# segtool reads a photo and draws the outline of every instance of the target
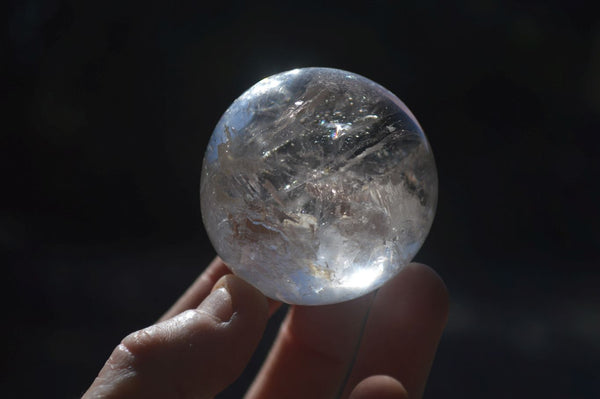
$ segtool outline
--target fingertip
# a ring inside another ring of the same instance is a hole
[[[398,278],[403,280],[407,279],[411,280],[411,286],[419,290],[418,296],[423,298],[422,305],[427,307],[427,313],[440,322],[441,328],[445,327],[447,321],[449,310],[450,297],[448,289],[445,283],[439,274],[434,269],[427,265],[422,263],[409,263],[401,272]]]
[[[408,399],[408,393],[402,384],[397,380],[390,376],[384,375],[375,375],[364,379],[354,388],[349,397],[349,399]]]
[[[425,280],[429,281],[432,286],[433,287],[440,292],[441,295],[447,298],[449,296],[447,287],[445,283],[442,278],[436,270],[429,266],[423,263],[414,262],[407,265],[405,269],[409,270],[413,273],[421,275]]]
[[[267,298],[257,289],[253,286],[237,276],[232,274],[228,274],[220,278],[215,284],[212,290],[213,292],[220,289],[224,289],[231,295],[232,307],[234,311],[234,315],[237,314],[247,313],[258,319],[266,323],[268,317],[270,305]]]
[[[176,302],[158,321],[159,322],[169,319],[187,310],[196,308],[208,295],[217,280],[224,275],[232,273],[231,272],[225,263],[217,256],[211,263],[200,275],[186,291]]]
[[[234,311],[232,296],[227,287],[223,286],[212,290],[211,292],[198,307],[197,309],[205,313],[214,319],[218,323],[228,322],[233,315]]]

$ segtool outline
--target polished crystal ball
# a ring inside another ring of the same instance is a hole
[[[390,91],[370,80],[350,72],[326,68],[302,68],[274,75],[260,81],[236,99],[220,119],[209,141],[204,160],[201,183],[201,205],[204,224],[215,250],[232,271],[270,297],[290,304],[313,305],[337,303],[363,295],[379,287],[399,272],[414,256],[426,238],[434,217],[437,200],[437,174],[431,149],[419,124],[408,108]]]

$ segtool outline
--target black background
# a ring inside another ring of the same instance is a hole
[[[504,397],[599,398],[600,347],[599,194],[598,134],[600,127],[600,17],[581,2],[537,1],[446,1],[341,3],[281,2],[270,4],[231,2],[95,2],[26,0],[5,5],[1,100],[3,119],[1,131],[0,245],[3,255],[3,397],[78,397],[90,383],[112,349],[125,334],[154,322],[214,256],[202,226],[198,191],[201,162],[205,144],[220,115],[238,95],[264,76],[301,66],[328,66],[349,70],[371,78],[397,94],[412,109],[429,137],[439,169],[440,191],[438,214],[429,238],[416,259],[432,265],[447,282],[452,299],[450,319],[432,371],[426,397]],[[224,397],[238,397],[256,367],[256,358],[249,371]],[[273,322],[266,338],[276,330]]]

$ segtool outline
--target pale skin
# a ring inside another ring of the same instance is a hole
[[[425,265],[413,263],[404,268],[398,275],[374,293],[345,303],[313,307],[292,306],[282,324],[279,333],[261,370],[246,394],[246,399],[293,398],[347,398],[354,399],[421,398],[448,313],[448,295],[445,285],[436,273]],[[83,398],[135,399],[140,398],[212,398],[234,381],[242,372],[259,342],[269,317],[280,304],[267,298],[252,286],[230,273],[225,264],[218,257],[156,324],[129,335],[118,345]]]

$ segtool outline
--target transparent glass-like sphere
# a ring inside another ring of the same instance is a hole
[[[341,70],[325,68],[302,68],[274,75],[260,81],[235,100],[219,121],[208,144],[204,160],[201,183],[201,205],[204,224],[216,252],[234,272],[270,297],[291,304],[314,305],[342,302],[365,294],[381,286],[411,260],[423,243],[433,221],[437,200],[437,175],[433,155],[424,133],[409,109],[393,94],[381,86],[361,76]]]

